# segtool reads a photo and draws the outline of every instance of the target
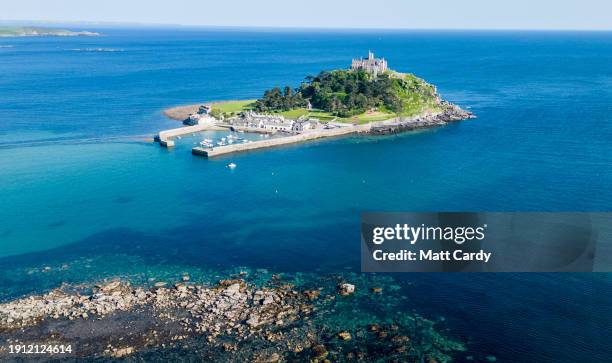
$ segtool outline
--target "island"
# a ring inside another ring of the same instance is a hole
[[[273,88],[265,91],[261,98],[254,100],[227,101],[198,105],[181,106],[166,110],[165,115],[184,122],[185,127],[160,132],[156,139],[164,146],[174,146],[174,139],[182,135],[207,130],[227,130],[234,132],[264,133],[275,137],[253,142],[230,135],[220,141],[205,140],[192,150],[193,154],[208,157],[322,138],[353,134],[389,134],[429,127],[442,126],[451,122],[474,118],[473,114],[441,98],[435,86],[412,74],[398,72],[390,69],[385,59],[376,57],[370,51],[367,58],[353,59],[350,68],[321,72],[315,76],[308,76],[296,89],[289,86]]]
[[[100,34],[95,32],[85,31],[74,31],[63,29],[59,29],[43,27],[0,27],[0,37],[23,37],[46,36],[63,36],[67,37],[76,36],[100,36]]]

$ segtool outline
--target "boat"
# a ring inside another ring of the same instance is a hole
[[[237,168],[236,167],[237,165],[236,164],[232,162],[233,163],[230,163],[226,166],[231,169]]]
[[[226,142],[221,141],[217,142],[217,145],[220,146],[224,146],[227,144],[225,143]]]

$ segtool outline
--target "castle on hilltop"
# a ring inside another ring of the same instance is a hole
[[[375,58],[373,52],[369,51],[367,59],[352,59],[351,70],[364,71],[374,76],[375,77],[379,74],[383,73],[388,70],[387,61],[383,58]]]

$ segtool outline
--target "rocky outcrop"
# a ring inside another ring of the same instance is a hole
[[[136,361],[195,361],[242,362],[311,361],[315,362],[355,360],[374,361],[390,360],[409,361],[415,354],[444,362],[450,359],[449,353],[462,350],[461,345],[437,333],[432,322],[402,312],[402,302],[392,281],[353,274],[290,280],[276,274],[262,282],[258,276],[248,277],[241,272],[212,285],[196,284],[186,274],[175,276],[172,281],[151,279],[148,285],[135,287],[125,281],[117,279],[94,285],[64,285],[48,293],[24,298],[0,304],[0,340],[7,343],[0,346],[0,361],[16,357],[9,355],[8,346],[30,343],[72,345],[71,359],[130,359]],[[385,294],[373,294],[372,288],[383,285],[388,287]],[[372,311],[366,308],[375,305],[380,307]],[[419,337],[417,345],[411,337]]]
[[[442,101],[442,111],[437,113],[431,113],[409,118],[402,117],[387,121],[382,122],[378,122],[372,125],[368,133],[374,135],[383,135],[394,134],[419,129],[443,126],[449,123],[469,119],[476,118],[471,112],[466,111],[455,105]]]

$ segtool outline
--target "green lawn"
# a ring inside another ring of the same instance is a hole
[[[214,109],[217,109],[224,113],[236,113],[252,109],[252,104],[257,100],[239,100],[235,101],[226,101],[222,102],[212,103],[211,107]]]

